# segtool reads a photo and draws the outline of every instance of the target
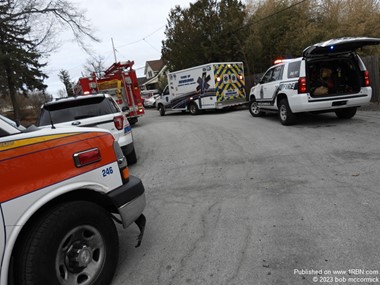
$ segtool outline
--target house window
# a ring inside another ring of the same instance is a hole
[[[152,71],[149,71],[148,73],[148,77],[151,78],[153,77]]]

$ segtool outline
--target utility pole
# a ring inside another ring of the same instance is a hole
[[[114,60],[115,64],[117,61],[116,54],[116,50],[114,46],[114,42],[112,37],[111,39],[112,45],[114,56]]]

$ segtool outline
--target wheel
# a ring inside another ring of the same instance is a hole
[[[287,99],[282,99],[279,104],[279,118],[282,124],[285,125],[290,125],[294,123],[296,118],[296,115],[293,113],[292,112],[289,106]]]
[[[138,118],[136,117],[132,117],[134,118],[128,118],[128,120],[131,126],[135,125],[138,121]]]
[[[256,100],[251,100],[249,103],[249,111],[253,117],[259,117],[265,114],[265,112],[261,111],[260,108],[257,103]]]
[[[165,114],[165,108],[161,103],[158,107],[158,110],[161,116],[164,116]]]
[[[57,205],[46,212],[35,222],[26,228],[25,234],[18,244],[19,248],[15,253],[14,273],[15,285],[39,285],[43,284],[56,285],[68,284],[73,285],[99,285],[110,284],[117,266],[118,254],[118,235],[113,220],[108,212],[96,204],[85,201],[75,201]]]
[[[349,119],[355,116],[357,109],[356,107],[350,107],[352,108],[347,108],[336,110],[335,113],[338,118],[345,119]]]
[[[191,103],[189,106],[189,111],[191,115],[197,115],[198,113],[198,108],[196,104],[197,103]]]
[[[128,165],[131,165],[136,163],[137,162],[137,158],[136,153],[134,147],[132,151],[132,152],[127,155],[126,157]]]

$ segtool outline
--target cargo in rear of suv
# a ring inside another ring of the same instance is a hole
[[[249,99],[249,110],[253,117],[261,116],[268,111],[277,111],[282,125],[289,125],[295,122],[297,113],[308,112],[335,112],[338,118],[351,119],[356,113],[357,108],[369,103],[372,95],[368,72],[363,62],[355,51],[363,46],[380,44],[380,38],[359,37],[361,38],[346,38],[334,39],[310,46],[303,51],[302,57],[280,61],[266,71],[259,84],[251,88]]]
[[[111,96],[106,94],[91,95],[72,97],[57,99],[54,101],[46,103],[41,107],[41,112],[36,123],[37,126],[64,127],[70,126],[85,127],[96,127],[109,130],[120,145],[129,165],[136,163],[137,159],[133,139],[131,127],[125,115]]]

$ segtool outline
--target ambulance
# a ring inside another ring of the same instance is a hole
[[[0,284],[24,285],[29,284],[41,285],[46,284],[89,284],[106,285],[111,283],[118,261],[118,233],[115,223],[119,223],[125,228],[136,222],[140,232],[137,237],[137,246],[140,246],[145,226],[145,218],[142,212],[145,207],[145,190],[141,180],[129,174],[127,163],[120,147],[110,132],[102,129],[88,128],[47,128],[39,129],[35,127],[24,128],[0,115],[0,174],[1,178],[0,199]]]
[[[220,63],[211,63],[173,72],[167,74],[168,80],[168,84],[161,95],[156,101],[156,105],[162,117],[168,111],[189,111],[192,115],[196,115],[200,110],[215,110],[229,108],[235,106],[241,105],[246,103],[244,69],[243,62],[224,62]]]

